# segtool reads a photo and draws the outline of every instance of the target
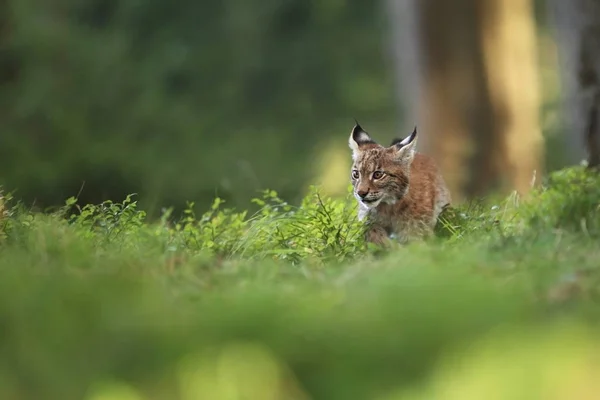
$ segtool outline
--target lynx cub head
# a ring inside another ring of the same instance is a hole
[[[393,204],[407,194],[409,185],[410,166],[414,158],[417,132],[415,128],[412,134],[402,140],[394,140],[388,148],[376,143],[360,125],[356,122],[349,139],[349,146],[352,151],[353,163],[351,173],[351,180],[354,190],[354,196],[364,208],[372,209],[383,203]]]

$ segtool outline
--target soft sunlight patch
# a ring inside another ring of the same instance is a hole
[[[593,337],[586,332],[571,328],[559,329],[552,331],[514,332],[509,334],[493,335],[486,340],[475,344],[466,352],[447,358],[434,375],[431,385],[424,390],[400,391],[392,396],[380,398],[382,400],[476,400],[482,399],[495,400],[595,400],[600,390],[600,360],[598,356],[598,346]]]
[[[95,384],[90,390],[90,394],[85,400],[145,400],[145,398],[133,387],[124,383],[116,382]]]
[[[344,141],[340,145],[339,140],[324,146],[324,149],[320,152],[318,164],[316,168],[317,176],[315,180],[319,185],[323,194],[330,196],[342,196],[346,194],[350,181],[349,177],[351,164],[350,152]]]
[[[259,345],[247,343],[234,343],[218,351],[186,358],[181,364],[179,374],[181,395],[183,400],[207,399],[216,400],[234,400],[249,399],[264,400],[291,399],[304,400],[309,398],[299,388],[288,372],[267,349]]]

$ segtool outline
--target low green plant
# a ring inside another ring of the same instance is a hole
[[[533,194],[532,201],[527,204],[524,214],[531,228],[540,231],[548,229],[558,229],[581,233],[597,239],[600,235],[600,174],[583,166],[577,166],[554,172],[549,177],[543,186]]]
[[[142,230],[167,240],[167,247],[172,251],[185,251],[198,252],[221,258],[233,258],[285,260],[295,264],[312,257],[322,263],[341,262],[351,259],[365,248],[362,225],[357,221],[354,204],[350,198],[339,200],[322,196],[317,187],[311,187],[309,193],[299,206],[293,206],[281,199],[275,191],[265,190],[261,196],[251,201],[261,208],[254,215],[248,216],[247,212],[225,207],[222,199],[216,198],[209,210],[198,217],[194,211],[194,202],[189,202],[179,219],[173,218],[171,209],[164,210],[160,221],[146,224],[146,214],[137,208],[137,204],[130,195],[121,203],[106,201],[98,205],[78,206],[75,198],[68,199],[65,205],[56,215],[64,217],[86,237],[97,239],[106,242],[128,243],[128,238],[139,238]]]

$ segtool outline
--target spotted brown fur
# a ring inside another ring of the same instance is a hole
[[[412,134],[403,140],[394,140],[391,146],[385,147],[377,144],[357,122],[350,136],[349,145],[353,152],[353,164],[350,178],[359,207],[358,215],[360,220],[365,221],[368,225],[366,241],[384,245],[390,238],[395,237],[401,242],[431,234],[443,209],[450,204],[451,198],[445,183],[433,159],[415,151],[417,136],[416,127]]]

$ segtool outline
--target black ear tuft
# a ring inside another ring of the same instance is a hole
[[[403,139],[399,138],[394,138],[396,139],[393,139],[390,145],[390,147],[398,144],[402,142]]]
[[[407,145],[414,141],[416,137],[417,133],[417,128],[416,125],[412,133],[407,137],[403,139],[401,139],[397,138],[393,140],[390,146],[394,146],[402,147]]]
[[[376,143],[369,135],[360,125],[356,119],[355,120],[355,125],[352,131],[352,136],[351,134],[352,139],[356,142],[357,145],[371,144],[375,144]]]

